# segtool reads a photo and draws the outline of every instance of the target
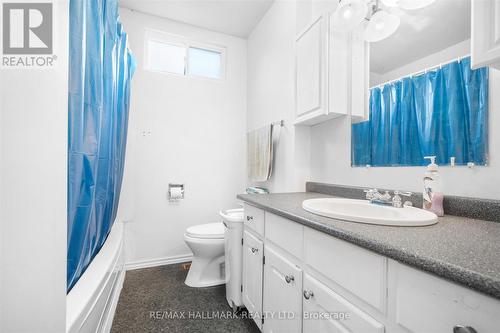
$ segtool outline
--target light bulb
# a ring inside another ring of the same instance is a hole
[[[353,13],[352,9],[349,7],[347,7],[343,12],[343,17],[348,20],[349,19],[352,17]]]
[[[333,20],[332,25],[334,30],[339,31],[349,31],[353,29],[361,23],[365,18],[368,12],[368,6],[364,0],[342,0],[338,7],[333,16]]]
[[[377,42],[386,38],[393,34],[396,31],[400,24],[400,18],[383,10],[379,10],[372,16],[365,30],[364,35],[365,40],[369,42]]]

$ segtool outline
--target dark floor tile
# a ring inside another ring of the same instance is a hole
[[[225,285],[206,288],[190,288],[183,283],[188,272],[179,264],[128,271],[125,280],[118,304],[111,333],[172,332],[229,333],[260,332],[252,320],[247,318],[235,317],[225,298]]]

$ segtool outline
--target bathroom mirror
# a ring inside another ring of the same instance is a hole
[[[379,10],[401,19],[398,28],[388,37],[379,41],[366,43],[369,53],[369,85],[368,120],[352,123],[352,165],[380,167],[387,166],[420,166],[428,164],[424,156],[436,156],[439,165],[486,165],[488,161],[488,110],[489,68],[470,69],[471,0],[436,0],[426,7],[418,9],[405,9],[400,6],[388,7],[398,1],[371,1],[371,20]]]

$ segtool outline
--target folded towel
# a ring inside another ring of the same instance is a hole
[[[269,190],[267,188],[259,187],[249,187],[246,189],[246,193],[249,194],[269,194]]]
[[[269,125],[253,131],[247,134],[247,152],[248,174],[251,181],[260,182],[266,181],[271,177],[273,160],[273,125]]]

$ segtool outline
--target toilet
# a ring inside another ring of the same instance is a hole
[[[192,226],[186,229],[184,236],[185,242],[193,253],[193,259],[186,279],[185,284],[191,287],[206,287],[220,285],[225,283],[224,268],[224,234],[225,230],[222,222]]]

